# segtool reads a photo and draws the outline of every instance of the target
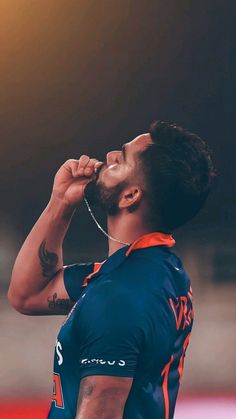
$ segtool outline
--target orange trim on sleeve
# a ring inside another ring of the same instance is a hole
[[[133,250],[137,249],[150,247],[160,245],[164,245],[168,247],[171,247],[175,245],[175,240],[171,234],[164,233],[160,232],[155,232],[144,235],[133,242],[126,252],[126,256],[128,256]]]
[[[80,286],[83,287],[88,285],[88,281],[93,275],[99,271],[105,261],[101,262],[96,262],[94,263],[94,267],[93,272],[88,275],[84,278],[83,284]]]

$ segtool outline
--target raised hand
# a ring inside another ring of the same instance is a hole
[[[84,194],[84,190],[87,184],[93,180],[96,176],[96,171],[103,163],[94,158],[90,158],[90,157],[86,155],[82,155],[78,160],[74,159],[69,159],[62,165],[58,171],[55,176],[53,187],[52,195],[63,200],[67,204],[75,207],[83,200]]]

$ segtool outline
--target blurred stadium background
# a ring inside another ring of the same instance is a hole
[[[0,175],[0,278],[1,296],[0,419],[44,419],[49,405],[52,381],[51,377],[54,343],[63,317],[26,317],[17,313],[7,304],[6,293],[14,260],[23,240],[49,200],[54,175],[59,166],[68,158],[77,158],[83,153],[103,159],[106,152],[148,130],[149,123],[154,119],[173,120],[205,137],[213,151],[219,177],[214,190],[202,212],[190,223],[174,234],[177,240],[176,253],[180,255],[192,279],[195,304],[195,323],[186,359],[185,369],[175,419],[236,419],[236,272],[235,211],[236,207],[235,184],[235,143],[236,121],[235,103],[236,85],[235,1],[208,0],[195,2],[184,0],[173,1],[111,0],[0,0],[0,28],[1,46],[0,69],[0,108],[1,130]],[[92,223],[85,208],[81,207],[73,221],[65,242],[65,263],[103,259],[106,252],[106,240]]]

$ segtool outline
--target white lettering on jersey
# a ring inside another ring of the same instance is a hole
[[[60,342],[58,340],[56,343],[56,351],[58,359],[57,359],[59,367],[61,364],[62,366],[63,361],[63,357],[61,352],[59,351],[62,351],[62,346]]]
[[[122,367],[126,365],[126,362],[123,360],[111,360],[113,361],[108,360],[108,361],[101,359],[89,359],[85,358],[80,361],[80,363],[84,365],[92,363],[93,364],[110,365],[110,366],[117,365]]]

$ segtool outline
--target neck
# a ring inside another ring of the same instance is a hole
[[[146,226],[145,227],[141,221],[141,217],[134,213],[128,213],[124,214],[119,214],[115,216],[109,216],[107,222],[108,230],[108,234],[115,239],[117,239],[125,243],[131,243],[138,238],[143,235],[152,232],[152,230]],[[125,245],[109,239],[108,243],[109,245],[109,251],[108,256],[111,256],[115,252],[121,248],[125,246]]]

